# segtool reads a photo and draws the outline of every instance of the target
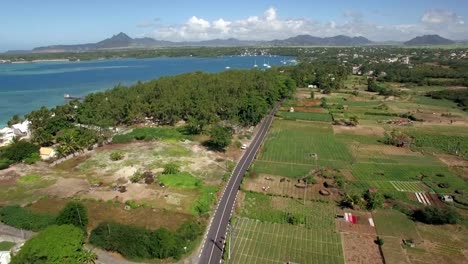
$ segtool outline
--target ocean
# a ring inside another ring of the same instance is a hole
[[[229,67],[233,69],[251,69],[255,63],[262,69],[265,62],[272,66],[281,65],[284,60],[290,62],[291,58],[275,56],[227,56],[212,58],[196,58],[190,57],[168,58],[99,60],[76,62],[46,62],[15,64],[0,64],[0,129],[15,114],[23,115],[42,106],[52,107],[65,103],[64,94],[81,97],[93,92],[109,89],[119,84],[130,85],[138,81],[147,81],[158,77],[174,75],[193,71],[216,72],[222,71]]]

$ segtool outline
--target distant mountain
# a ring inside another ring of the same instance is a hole
[[[169,47],[198,46],[217,47],[256,46],[260,45],[267,46],[350,46],[373,45],[398,45],[401,43],[392,41],[380,42],[374,42],[362,36],[352,37],[341,35],[330,37],[319,37],[308,35],[300,35],[285,39],[278,39],[270,41],[253,41],[241,40],[233,38],[225,39],[216,39],[200,41],[194,41],[178,42],[159,40],[147,37],[143,38],[132,38],[122,32],[118,34],[96,43],[92,43],[71,45],[55,45],[35,48],[31,51],[9,51],[6,53],[27,53],[31,52],[36,53],[69,52],[78,52],[113,49],[143,48],[154,47]],[[444,45],[457,43],[454,41],[443,38],[438,35],[423,35],[415,38],[404,43],[406,45]]]
[[[364,37],[352,37],[341,35],[336,36],[332,37],[328,37],[322,38],[309,35],[298,35],[298,36],[290,38],[283,40],[276,40],[269,42],[275,45],[286,45],[291,46],[289,45],[304,46],[310,45],[323,46],[349,46],[362,45],[366,45],[374,43],[368,39]]]
[[[406,42],[403,43],[406,45],[448,45],[453,44],[456,42],[455,41],[448,39],[442,37],[438,35],[422,35],[424,36],[419,36],[412,39]]]

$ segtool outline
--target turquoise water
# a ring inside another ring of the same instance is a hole
[[[280,65],[285,58],[264,56],[248,57],[232,56],[234,57],[200,58],[193,58],[189,57],[177,58],[127,59],[101,60],[78,62],[50,62],[19,64],[0,64],[0,128],[15,114],[23,115],[42,106],[51,107],[65,103],[63,96],[67,94],[74,96],[83,96],[89,93],[111,88],[120,83],[125,85],[129,85],[138,81],[144,81],[163,76],[174,75],[194,71],[217,72],[225,70],[227,66],[233,69],[250,69],[256,62],[262,69],[265,62],[271,65]]]

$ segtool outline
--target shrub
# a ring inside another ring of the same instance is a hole
[[[449,188],[450,186],[450,184],[448,183],[440,183],[437,185],[441,188]]]
[[[428,224],[438,225],[449,224],[455,224],[459,222],[460,216],[456,211],[448,207],[440,208],[433,206],[428,206],[421,209],[414,211],[413,218],[418,221]]]
[[[366,206],[368,210],[374,210],[383,206],[384,198],[382,194],[377,192],[374,192],[366,191],[364,195],[364,199],[366,200],[367,204]]]
[[[130,181],[133,183],[137,183],[142,180],[144,175],[143,174],[140,170],[138,170],[130,177]]]
[[[0,170],[6,169],[10,167],[9,166],[13,163],[12,162],[6,159],[1,159],[0,157]]]
[[[39,152],[39,147],[29,142],[23,140],[19,140],[21,141],[15,142],[5,148],[1,154],[0,158],[14,162],[21,162],[34,154]]]
[[[24,160],[25,163],[30,164],[34,164],[36,162],[41,160],[41,158],[39,154],[40,153],[32,153],[29,157]]]
[[[225,127],[220,126],[216,126],[211,129],[210,134],[210,138],[209,145],[216,149],[221,150],[228,146],[231,142],[231,133],[229,129]]]
[[[13,205],[0,209],[0,221],[8,225],[21,229],[29,230],[34,231],[39,231],[55,223],[55,217],[50,215],[34,213],[28,210],[17,205]]]
[[[110,158],[113,162],[114,161],[122,160],[124,158],[124,154],[121,152],[113,152],[110,154]]]
[[[163,259],[171,257],[178,259],[182,255],[184,246],[186,246],[189,240],[194,240],[202,233],[200,228],[197,224],[191,223],[187,223],[182,225],[177,232],[172,232],[164,228],[162,228],[152,231],[137,227],[110,222],[106,222],[98,225],[91,233],[89,240],[90,243],[106,250],[118,252],[127,258],[134,259],[143,259],[156,258]]]
[[[81,203],[77,202],[70,202],[64,207],[66,208],[62,209],[56,219],[56,223],[59,225],[63,225],[70,224],[75,226],[85,231],[88,223],[88,218],[86,209]]]
[[[377,238],[376,242],[375,240],[376,244],[378,244],[380,246],[384,245],[384,241],[383,238],[379,238],[381,237]]]
[[[165,163],[163,174],[178,174],[180,171],[180,166],[178,164],[174,163],[167,163],[166,165]]]
[[[96,259],[96,255],[83,248],[84,238],[83,233],[77,228],[71,225],[64,225],[58,226],[54,225],[47,228],[36,236],[26,242],[17,255],[13,256],[11,262],[12,264],[35,263],[91,263]]]

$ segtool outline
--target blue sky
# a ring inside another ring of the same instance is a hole
[[[319,36],[330,36],[340,34],[356,36],[361,35],[374,40],[405,40],[421,34],[438,34],[455,39],[468,39],[468,5],[468,0],[372,0],[331,0],[323,1],[301,0],[278,1],[250,0],[227,1],[147,0],[77,0],[73,1],[57,0],[0,0],[0,51],[12,49],[26,49],[43,45],[95,42],[122,31],[133,37],[145,36],[174,41],[233,37],[243,39],[260,39],[265,40],[290,37],[299,34],[309,34]]]

